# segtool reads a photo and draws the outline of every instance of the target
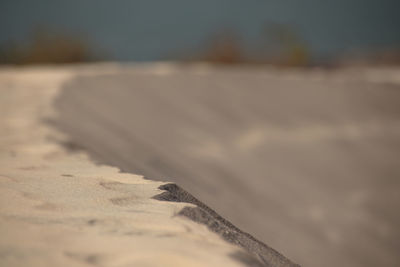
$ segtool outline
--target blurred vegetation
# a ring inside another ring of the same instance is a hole
[[[287,26],[274,24],[268,24],[262,33],[262,43],[258,44],[256,48],[251,51],[246,51],[239,35],[233,31],[223,31],[211,37],[204,52],[193,60],[203,61],[218,64],[268,64],[285,67],[301,66],[303,67],[311,65],[311,58],[307,44],[299,36],[296,32]]]
[[[203,47],[202,52],[198,53],[190,52],[184,55],[177,53],[169,59],[187,62],[208,62],[214,64],[249,64],[253,65],[260,64],[266,64],[281,67],[309,67],[313,66],[328,67],[337,67],[349,65],[400,65],[400,48],[395,48],[378,51],[374,49],[366,49],[363,53],[360,49],[340,55],[336,55],[334,59],[328,59],[316,61],[311,55],[311,49],[307,43],[296,30],[289,26],[275,23],[266,23],[260,34],[259,41],[250,50],[248,44],[244,45],[244,40],[237,32],[230,30],[220,31],[210,37]],[[89,42],[83,38],[60,31],[52,31],[45,28],[40,28],[33,31],[29,40],[17,42],[10,42],[0,45],[0,64],[14,64],[18,65],[31,64],[51,64],[78,63],[96,61],[100,59],[104,60],[107,53],[102,53],[101,57],[95,56]]]
[[[261,55],[265,53],[265,55],[260,58],[270,64],[281,66],[286,66],[290,67],[295,66],[309,66],[312,62],[310,50],[307,44],[293,28],[285,25],[268,23],[265,27],[262,34],[265,43],[262,48]]]
[[[9,42],[0,46],[0,64],[50,64],[73,63],[85,62],[94,60],[94,56],[86,43],[81,39],[71,35],[61,33],[42,29],[39,29],[34,31],[30,39],[25,43]]]
[[[219,64],[238,64],[246,62],[246,60],[243,49],[241,45],[238,36],[234,32],[230,32],[226,31],[216,35],[212,37],[206,46],[206,52],[202,55],[196,58],[196,60],[209,62]]]
[[[375,48],[360,48],[340,54],[336,54],[334,58],[316,59],[311,56],[311,49],[305,40],[292,28],[285,25],[269,23],[265,25],[262,32],[260,33],[262,38],[256,38],[261,41],[252,50],[246,49],[239,34],[233,31],[223,31],[213,35],[207,43],[203,52],[194,57],[190,61],[199,61],[208,62],[214,64],[266,64],[281,67],[312,67],[316,66],[321,67],[333,68],[345,66],[400,66],[400,48],[395,47],[378,50]]]

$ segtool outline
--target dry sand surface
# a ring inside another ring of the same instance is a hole
[[[264,68],[216,68],[198,65],[194,66],[156,65],[110,66],[110,73],[104,74],[93,72],[67,81],[56,101],[57,125],[70,139],[69,148],[83,148],[98,162],[116,166],[127,172],[142,174],[151,179],[174,181],[214,209],[221,215],[302,265],[311,267],[322,266],[400,266],[400,193],[400,69],[280,70]]]
[[[138,175],[123,173],[114,167],[96,165],[82,152],[69,153],[59,144],[67,142],[66,136],[49,125],[46,121],[57,120],[52,103],[64,83],[75,79],[77,73],[88,76],[119,72],[119,68],[105,67],[88,66],[84,67],[1,68],[0,74],[0,266],[271,266],[292,266],[290,262],[274,251],[233,226],[191,196],[173,185],[147,180]],[[80,116],[79,105],[68,107],[77,114],[75,128],[84,123],[84,131],[91,129],[90,122],[84,122],[86,111]],[[250,252],[226,242],[231,237]],[[100,132],[85,132],[99,142],[98,136],[106,137]],[[162,201],[172,199],[189,202],[199,205]],[[114,153],[118,153],[119,140],[115,139]],[[148,152],[136,150],[133,154],[137,155]],[[114,141],[104,139],[110,146]],[[97,144],[91,141],[89,136],[88,145]],[[122,150],[120,155],[125,155],[126,151]],[[200,223],[189,219],[197,219]]]

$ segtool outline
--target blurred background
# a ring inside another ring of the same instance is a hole
[[[329,1],[307,0],[289,0],[285,1],[263,0],[242,1],[238,0],[196,1],[172,0],[168,1],[152,0],[117,0],[112,2],[104,0],[36,1],[22,1],[2,0],[0,4],[0,62],[13,64],[81,62],[86,61],[158,61],[162,60],[189,61],[207,61],[223,63],[266,63],[287,66],[333,65],[355,63],[399,63],[400,32],[399,0],[345,0]]]
[[[92,63],[85,66],[94,71],[89,75],[81,75],[65,84],[55,104],[59,116],[55,125],[70,137],[69,148],[83,148],[98,162],[119,167],[123,171],[142,174],[151,179],[176,182],[233,223],[303,266],[400,266],[400,74],[400,2],[396,0],[288,0],[284,1],[270,0],[205,0],[201,1],[179,0],[96,0],[42,1],[2,0],[0,4],[0,64],[22,65],[31,64]],[[112,70],[103,72],[96,68],[98,62],[114,62]]]

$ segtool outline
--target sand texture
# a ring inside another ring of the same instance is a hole
[[[148,178],[175,182],[238,227],[256,237],[302,266],[353,267],[399,266],[400,260],[400,73],[398,68],[288,69],[238,67],[213,67],[202,65],[149,64],[138,66],[122,66],[109,73],[82,74],[64,84],[61,92],[55,101],[55,108],[58,112],[57,127],[69,136],[69,148],[86,150],[96,162],[119,167],[124,171],[144,175]],[[186,212],[193,219],[202,213]]]
[[[79,75],[106,75],[120,70],[113,65],[105,67],[87,66],[75,67],[2,68],[0,72],[0,266],[270,266],[291,266],[291,262],[267,247],[258,248],[263,244],[237,229],[206,206],[198,207],[189,193],[186,198],[166,196],[171,192],[162,187],[167,183],[148,180],[138,175],[120,172],[117,168],[104,165],[97,165],[82,151],[71,151],[66,148],[70,142],[68,137],[53,127],[51,123],[59,119],[52,105],[63,85]],[[228,233],[241,235],[243,242],[255,242],[257,251],[247,249],[247,243],[239,246],[226,242],[227,238],[222,236],[221,229]],[[214,230],[206,223],[213,222]]]

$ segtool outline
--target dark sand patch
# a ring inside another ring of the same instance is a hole
[[[228,242],[241,247],[251,254],[252,256],[240,252],[230,256],[250,266],[272,266],[276,267],[285,266],[300,266],[295,264],[276,251],[247,233],[244,232],[239,229],[189,193],[173,183],[169,183],[159,187],[159,189],[166,191],[153,197],[155,199],[163,201],[181,202],[194,204],[198,207],[184,207],[178,214],[199,223],[207,226],[209,230],[219,235]]]

